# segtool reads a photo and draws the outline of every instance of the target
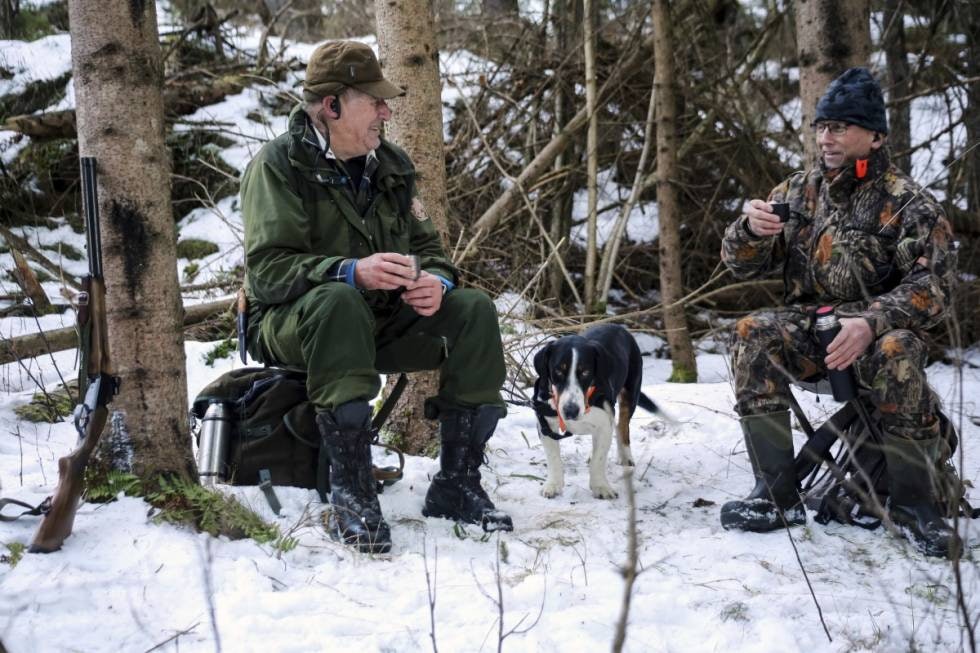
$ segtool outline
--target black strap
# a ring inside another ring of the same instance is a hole
[[[407,374],[401,373],[394,387],[378,412],[372,420],[372,430],[380,430],[390,415],[401,395],[407,383]]]
[[[46,515],[50,510],[52,497],[48,497],[37,506],[33,506],[25,502],[9,498],[0,498],[0,521],[9,522],[14,521],[24,516],[41,516]],[[3,508],[8,505],[20,506],[28,509],[19,514],[11,516],[3,515]]]

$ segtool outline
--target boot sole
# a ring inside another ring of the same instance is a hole
[[[468,519],[457,514],[449,512],[445,509],[431,508],[427,506],[422,508],[422,513],[424,517],[444,518],[456,522],[460,522],[468,524],[479,524],[485,532],[505,531],[508,532],[513,531],[513,525],[511,517],[499,512],[499,516],[495,516],[491,513],[484,514],[479,521],[472,519]]]
[[[806,525],[806,513],[802,506],[798,505],[782,511],[782,519],[778,513],[764,516],[750,509],[752,507],[730,507],[728,503],[721,508],[720,518],[722,527],[726,530],[737,530],[762,533],[779,530],[787,526]]]
[[[323,524],[328,534],[333,541],[355,549],[360,553],[375,554],[385,554],[390,552],[391,548],[391,541],[374,541],[362,542],[355,536],[344,536],[341,532],[339,526],[333,518],[332,512],[323,518]]]
[[[962,555],[962,539],[954,532],[948,542],[943,546],[931,546],[928,540],[918,531],[918,522],[914,516],[907,514],[903,511],[890,511],[890,517],[909,543],[920,553],[926,556],[931,557],[951,559]]]

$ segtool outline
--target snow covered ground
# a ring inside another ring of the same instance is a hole
[[[627,521],[627,500],[596,501],[588,490],[588,438],[564,440],[565,494],[550,500],[540,497],[546,467],[530,410],[513,407],[492,441],[485,481],[499,507],[514,516],[515,532],[485,537],[481,530],[421,516],[422,499],[438,462],[425,458],[409,458],[404,481],[388,489],[380,499],[395,541],[390,555],[372,557],[355,553],[329,540],[319,523],[320,506],[313,491],[279,487],[284,512],[276,518],[256,488],[225,488],[299,542],[286,554],[250,540],[229,541],[154,522],[144,502],[126,497],[105,505],[83,504],[63,551],[46,556],[26,554],[18,563],[0,562],[0,640],[10,653],[77,651],[429,651],[460,652],[498,650],[498,630],[508,633],[503,650],[546,652],[607,650],[622,604]],[[708,346],[699,355],[700,384],[667,384],[670,362],[646,356],[644,388],[675,420],[666,424],[639,411],[633,421],[641,573],[634,588],[625,651],[952,651],[966,647],[950,564],[923,558],[885,532],[811,522],[804,528],[766,535],[725,532],[717,521],[720,503],[745,494],[752,484],[723,355]],[[71,423],[36,424],[15,419],[13,408],[28,401],[38,383],[48,387],[74,375],[74,350],[0,367],[0,494],[36,504],[54,490],[58,458],[73,449],[76,437]],[[928,375],[961,429],[963,478],[980,479],[979,428],[965,418],[980,412],[980,352],[973,351],[967,369],[933,364]],[[211,210],[197,210],[181,222],[181,237],[206,236],[222,248],[200,264],[199,283],[242,262],[237,200],[228,197]],[[270,128],[244,118],[259,106],[259,91],[250,89],[188,118],[230,121],[243,137],[222,156],[241,169],[258,145],[247,136],[267,137],[285,127],[281,117]],[[24,64],[17,75],[56,75],[64,69],[65,44],[55,39],[30,49],[15,42],[0,42],[0,51]],[[215,343],[187,342],[189,399],[219,374],[240,364],[229,356],[208,367],[202,357]],[[974,561],[977,524],[962,524],[970,550],[962,568],[967,610],[974,620],[980,612],[980,573]],[[32,540],[36,519],[0,524],[0,555]],[[33,319],[0,319],[0,334],[7,337],[38,330]],[[799,393],[803,406],[815,420],[833,412],[834,402]],[[53,232],[27,229],[20,232],[58,261]],[[61,327],[70,314],[43,317],[42,328]],[[655,230],[655,212],[638,219],[637,228]],[[653,353],[663,343],[641,335],[642,350]],[[621,469],[610,461],[612,483],[621,484]],[[43,44],[45,68],[30,67]],[[443,71],[453,75],[453,57],[444,58]],[[313,46],[293,44],[300,57]],[[57,283],[45,287],[56,298]]]
[[[279,488],[284,512],[276,519],[256,487],[226,489],[300,542],[285,555],[249,540],[228,541],[153,522],[143,501],[125,497],[106,505],[83,504],[63,551],[49,555],[25,555],[16,566],[0,563],[0,639],[11,653],[38,651],[143,651],[167,641],[158,651],[431,651],[428,573],[434,590],[435,639],[441,651],[492,651],[498,646],[498,617],[503,617],[505,651],[589,651],[609,648],[622,601],[627,519],[625,495],[609,502],[593,499],[588,488],[588,438],[565,439],[561,449],[567,465],[565,494],[551,501],[538,495],[546,470],[531,411],[512,407],[493,440],[485,480],[499,506],[514,516],[515,532],[487,537],[477,528],[455,529],[449,521],[421,517],[422,498],[438,462],[425,458],[409,458],[405,479],[382,494],[381,503],[393,530],[392,554],[371,558],[332,543],[319,525],[320,506],[313,491]],[[921,557],[886,532],[812,523],[791,533],[833,641],[828,642],[787,533],[753,534],[724,532],[718,521],[719,504],[746,492],[751,484],[723,356],[703,352],[698,358],[702,381],[695,386],[668,384],[669,361],[646,357],[644,390],[677,420],[667,425],[639,412],[633,421],[641,573],[634,589],[626,651],[833,651],[958,650],[963,644],[950,564]],[[33,384],[6,365],[0,402],[0,473],[3,494],[36,504],[54,489],[57,457],[71,450],[75,436],[71,424],[39,425],[14,420],[11,409],[28,398]],[[190,394],[238,362],[228,358],[208,367],[201,361],[206,343],[187,343]],[[956,406],[957,374],[952,367],[933,365],[929,377],[949,406]],[[964,477],[980,478],[975,444],[980,428],[964,421]],[[0,526],[0,544],[28,543],[37,521],[27,518]],[[969,613],[980,612],[980,575],[972,559],[963,564]],[[966,414],[976,413],[980,373],[970,368],[963,377]],[[809,414],[817,418],[833,409],[833,403],[800,393]],[[971,552],[979,545],[976,524],[965,524]],[[621,468],[610,462],[613,484],[620,484]],[[660,343],[641,336],[641,346],[648,352]],[[498,577],[503,599],[498,609]]]

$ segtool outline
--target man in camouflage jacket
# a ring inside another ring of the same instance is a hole
[[[442,445],[440,467],[426,496],[423,514],[479,523],[487,530],[512,528],[510,517],[497,510],[481,486],[480,471],[485,445],[505,411],[500,391],[506,373],[495,307],[487,295],[477,290],[457,288],[457,272],[444,253],[438,234],[417,195],[415,169],[405,152],[381,138],[381,128],[392,114],[385,101],[405,92],[385,79],[371,47],[356,42],[331,42],[317,48],[311,56],[304,85],[304,100],[289,116],[288,132],[267,143],[251,161],[241,183],[241,198],[245,229],[250,355],[264,363],[304,368],[308,373],[308,393],[316,409],[322,447],[331,460],[329,529],[332,536],[368,553],[390,550],[390,530],[382,515],[372,475],[369,401],[379,393],[381,373],[440,369],[439,394],[426,402],[426,416],[439,419]]]
[[[947,556],[960,545],[957,537],[935,510],[930,474],[941,448],[937,398],[927,385],[925,331],[945,317],[956,272],[951,226],[934,198],[889,161],[885,140],[888,131],[881,89],[867,70],[855,67],[832,82],[817,106],[814,128],[821,155],[820,169],[795,174],[772,190],[767,201],[750,199],[742,215],[725,230],[721,258],[737,278],[752,278],[774,271],[782,271],[785,306],[777,310],[753,313],[737,322],[733,337],[733,368],[738,412],[757,483],[747,499],[725,503],[721,515],[723,527],[754,531],[768,531],[789,524],[805,523],[805,513],[797,491],[788,408],[791,381],[817,378],[830,369],[852,369],[881,415],[886,448],[892,518],[902,526],[917,547],[930,555]],[[824,353],[812,333],[816,308],[834,305],[842,329]],[[784,223],[772,210],[772,203],[789,203],[789,218]]]

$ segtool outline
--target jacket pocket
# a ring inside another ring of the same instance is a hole
[[[850,301],[869,298],[887,290],[894,270],[894,238],[852,227],[838,227],[824,232],[816,249],[824,255],[814,256],[814,275],[819,284],[832,296],[842,301]]]

